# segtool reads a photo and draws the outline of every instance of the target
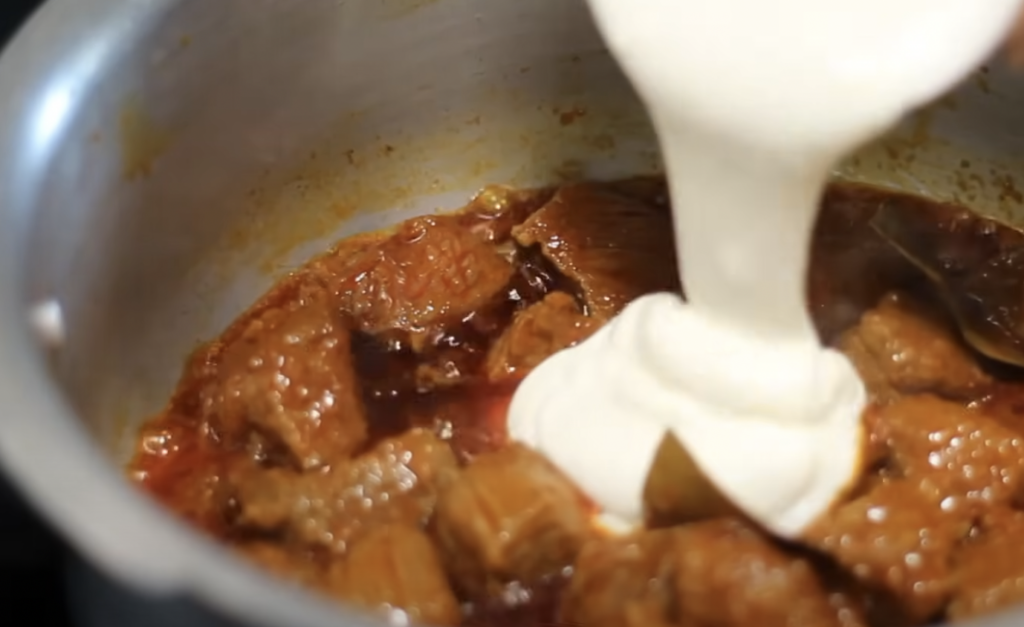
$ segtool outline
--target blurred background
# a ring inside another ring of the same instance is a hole
[[[68,558],[65,548],[55,536],[31,513],[0,474],[0,597],[4,614],[0,621],[5,627],[37,626],[44,627],[64,627],[69,624],[66,606],[65,569]],[[42,0],[0,0],[0,45],[4,45],[36,7],[42,4]]]

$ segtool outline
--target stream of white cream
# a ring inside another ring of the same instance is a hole
[[[719,491],[767,528],[784,537],[794,537],[834,502],[860,472],[861,414],[867,401],[863,385],[845,356],[821,346],[806,307],[805,288],[811,233],[821,195],[836,162],[898,121],[903,115],[948,90],[988,56],[1011,29],[1022,0],[590,0],[591,9],[608,45],[644,100],[659,136],[670,187],[680,270],[688,302],[665,293],[636,300],[592,338],[545,361],[519,387],[510,410],[510,436],[542,451],[602,507],[607,520],[628,529],[642,522],[644,486],[659,444],[668,431],[675,435]]]

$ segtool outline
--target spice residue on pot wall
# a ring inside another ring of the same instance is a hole
[[[167,148],[170,141],[170,135],[158,126],[141,107],[136,99],[128,99],[122,107],[119,118],[119,145],[121,152],[123,177],[129,181],[146,178],[151,174],[156,162]]]

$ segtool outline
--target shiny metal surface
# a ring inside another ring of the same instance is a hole
[[[485,182],[540,183],[563,177],[624,175],[658,169],[657,148],[641,106],[604,50],[581,0],[50,0],[0,59],[0,461],[32,503],[96,566],[146,595],[193,599],[248,624],[289,627],[372,624],[362,616],[270,580],[169,516],[132,488],[120,472],[135,425],[158,408],[173,384],[185,355],[202,338],[211,336],[283,272],[338,235],[382,226],[400,217],[457,205]],[[845,166],[842,174],[948,198],[960,198],[987,213],[1024,221],[1012,176],[1024,147],[1023,86],[996,68],[971,80],[955,97],[922,114]],[[29,317],[41,301],[59,306],[63,332],[47,345]],[[1012,614],[987,624],[1014,624]]]

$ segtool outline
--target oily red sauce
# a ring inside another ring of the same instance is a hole
[[[429,337],[429,358],[414,350],[406,333],[352,333],[352,352],[365,406],[368,436],[361,450],[368,450],[384,439],[421,426],[443,435],[461,464],[470,464],[479,455],[506,446],[505,414],[518,378],[489,382],[483,367],[489,350],[520,312],[553,291],[568,291],[580,298],[579,288],[535,248],[524,249],[498,243],[516,256],[515,272],[497,303],[472,312]],[[147,423],[140,433],[138,452],[130,467],[133,476],[147,492],[198,527],[248,553],[253,537],[233,527],[234,512],[224,479],[235,470],[257,463],[275,465],[274,452],[226,441],[205,421],[202,390],[215,381],[223,349],[238,339],[247,325],[268,310],[283,309],[310,292],[321,289],[307,272],[299,272],[279,283],[219,338],[199,349],[188,361],[180,383],[164,412]],[[876,234],[867,223],[880,202],[899,202],[911,210],[928,202],[854,186],[833,187],[825,198],[814,241],[812,270],[809,279],[809,306],[824,341],[834,344],[891,290],[899,290],[941,309],[925,277]],[[560,599],[568,578],[559,576],[520,591],[513,600],[468,598],[462,624],[474,627],[558,625]],[[975,355],[980,365],[996,382],[977,398],[963,398],[964,404],[1019,433],[1024,433],[1024,389],[1015,370],[992,364]],[[494,231],[487,236],[500,243],[506,231],[551,197],[552,191],[535,193],[495,214],[470,207],[459,218],[462,229]],[[658,180],[638,180],[611,184],[620,193],[640,198],[652,206],[665,207],[664,185]],[[886,613],[881,592],[873,601],[871,625],[906,619],[902,609]],[[417,373],[425,366],[437,376],[427,385]],[[459,384],[443,384],[445,373],[458,373]],[[381,241],[386,235],[362,237],[362,246]],[[326,559],[321,555],[308,558],[313,562]],[[262,541],[279,542],[272,536]]]

